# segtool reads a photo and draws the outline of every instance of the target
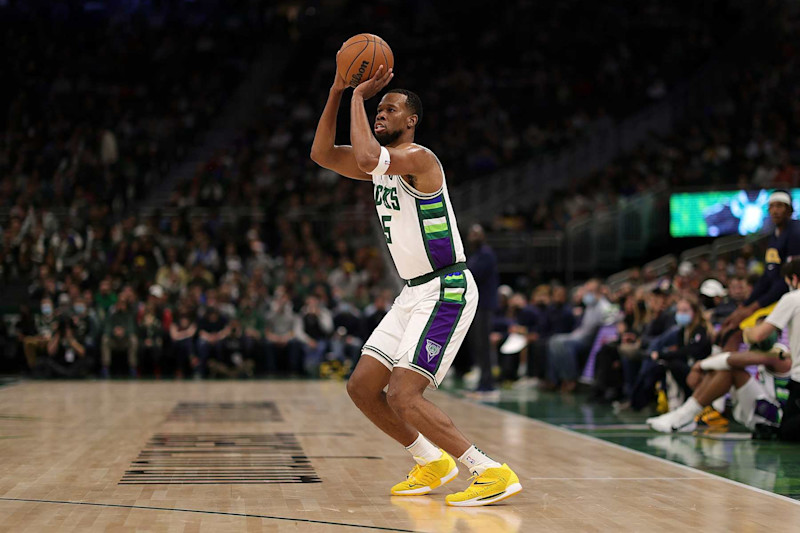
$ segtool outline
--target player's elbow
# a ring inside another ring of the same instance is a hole
[[[378,158],[368,155],[361,156],[356,156],[356,162],[358,167],[362,172],[369,173],[375,169],[378,163]]]
[[[312,147],[310,153],[310,157],[313,162],[321,166],[324,166],[324,162],[325,158],[323,153],[318,149]]]

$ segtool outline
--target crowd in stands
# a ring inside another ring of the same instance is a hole
[[[730,74],[728,88],[715,103],[707,108],[704,116],[695,117],[666,136],[652,136],[631,153],[621,157],[601,170],[571,183],[548,197],[539,198],[526,210],[513,213],[496,221],[496,229],[525,227],[535,230],[563,230],[569,222],[615,206],[618,199],[661,188],[702,187],[753,189],[778,187],[788,188],[800,185],[800,112],[798,86],[800,71],[794,38],[799,22],[796,14],[782,20],[779,29],[767,39],[760,40],[760,45],[737,55],[736,66]]]
[[[281,36],[279,23],[269,2],[216,2],[144,4],[126,11],[125,6],[104,5],[99,8],[84,2],[35,2],[0,5],[0,45],[4,51],[0,59],[0,102],[0,207],[38,205],[66,207],[106,202],[122,208],[143,197],[155,183],[159,182],[197,139],[243,77],[266,35],[275,40]]]
[[[576,388],[590,352],[594,352],[593,371],[587,376],[592,383],[593,399],[602,402],[618,402],[638,411],[654,403],[657,397],[656,384],[663,380],[665,369],[669,369],[686,397],[692,394],[685,383],[691,364],[710,355],[717,332],[727,317],[749,298],[754,286],[764,270],[764,263],[753,257],[753,248],[749,246],[731,257],[721,257],[712,263],[708,258],[701,258],[696,263],[684,262],[670,274],[656,277],[646,271],[635,269],[628,280],[613,287],[593,278],[570,292],[563,285],[543,284],[533,288],[528,296],[507,286],[500,286],[498,307],[492,337],[502,382],[519,387],[536,386],[571,394]],[[512,340],[513,336],[525,337],[524,344]]]
[[[283,218],[275,234],[267,234],[261,222],[246,215],[230,220],[184,215],[129,216],[116,223],[110,222],[108,206],[92,206],[85,224],[60,220],[45,211],[30,210],[22,220],[15,217],[3,235],[3,284],[26,286],[33,305],[23,307],[16,329],[18,344],[4,354],[25,371],[41,376],[128,375],[304,375],[317,372],[321,363],[330,360],[343,362],[357,356],[361,342],[387,311],[392,295],[383,272],[384,262],[370,238],[364,239],[366,225],[360,222],[342,222],[326,231],[314,230],[310,221],[295,223]]]
[[[704,6],[653,1],[635,3],[616,1],[590,5],[572,0],[561,0],[545,5],[522,1],[502,3],[487,11],[484,5],[473,1],[454,3],[420,2],[411,10],[405,2],[393,1],[378,4],[348,3],[340,14],[337,34],[310,32],[293,47],[292,65],[284,80],[302,79],[293,92],[293,119],[290,124],[273,128],[269,133],[278,150],[309,141],[334,74],[335,51],[349,37],[368,28],[391,44],[396,62],[393,86],[417,91],[425,107],[437,111],[427,114],[417,133],[417,142],[431,148],[442,160],[449,182],[457,184],[521,160],[556,152],[584,135],[596,121],[618,120],[646,103],[662,99],[679,81],[694,71],[719,46],[729,40],[742,20],[736,7],[719,4]],[[349,117],[345,98],[340,125],[345,126]],[[508,27],[525,27],[526,31],[505,32]],[[308,65],[316,65],[308,81]],[[302,169],[303,161],[295,160],[294,167]],[[305,156],[305,146],[295,153]],[[288,80],[278,88],[285,91]],[[320,43],[320,34],[329,35]],[[374,101],[367,109],[374,110]]]

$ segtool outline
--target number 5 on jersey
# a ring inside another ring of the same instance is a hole
[[[383,230],[386,240],[387,244],[391,244],[392,242],[391,234],[391,230],[389,226],[389,222],[391,222],[392,216],[390,215],[384,215],[380,217]]]

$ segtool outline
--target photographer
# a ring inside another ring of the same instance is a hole
[[[60,320],[56,331],[49,340],[47,344],[47,357],[42,359],[37,366],[37,373],[43,377],[62,378],[73,378],[86,377],[91,367],[92,361],[87,355],[86,348],[76,337],[74,328],[68,318]]]

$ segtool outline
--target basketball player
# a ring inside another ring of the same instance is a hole
[[[776,342],[779,335],[774,331],[770,338],[750,347],[749,351],[732,353],[724,352],[706,358],[695,363],[686,381],[694,389],[694,393],[685,403],[675,410],[657,417],[647,419],[647,424],[653,429],[660,432],[692,432],[697,428],[697,416],[715,400],[729,392],[732,386],[736,389],[732,396],[734,419],[752,431],[756,429],[757,424],[772,426],[776,431],[781,418],[781,411],[789,395],[788,387],[792,360],[789,350],[785,345]],[[759,365],[756,377],[751,376],[745,368],[751,365]]]
[[[788,328],[790,348],[794,354],[800,354],[800,324],[793,322],[800,314],[800,260],[795,259],[783,264],[780,271],[783,279],[790,290],[782,296],[774,308],[764,321],[743,331],[745,342],[760,342],[767,338],[776,331]],[[800,441],[800,356],[795,356],[792,361],[791,372],[791,380],[788,384],[789,395],[784,409],[778,436],[783,440],[790,441]]]
[[[455,478],[458,472],[454,456],[475,475],[467,490],[446,496],[448,506],[484,506],[514,495],[522,489],[517,476],[505,463],[501,465],[470,443],[454,425],[450,417],[422,396],[427,387],[437,388],[452,363],[476,313],[478,293],[472,274],[466,269],[464,249],[452,209],[442,166],[433,152],[413,142],[416,128],[422,118],[422,105],[416,93],[401,89],[389,90],[380,101],[372,129],[363,103],[383,89],[393,77],[392,69],[379,68],[373,77],[354,88],[351,102],[350,133],[351,146],[334,146],[337,112],[346,84],[337,74],[318,125],[311,152],[313,162],[350,178],[372,182],[377,212],[392,259],[406,286],[365,344],[360,359],[346,387],[354,403],[376,426],[408,449],[417,464],[404,481],[391,488],[392,495],[423,495]]]

